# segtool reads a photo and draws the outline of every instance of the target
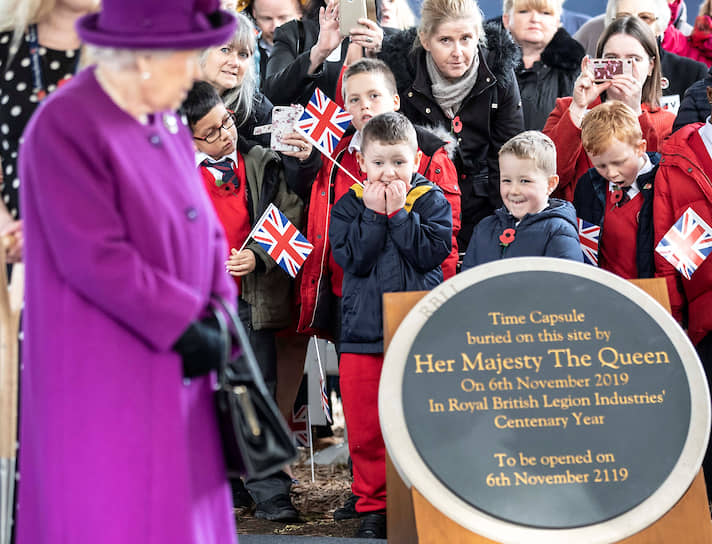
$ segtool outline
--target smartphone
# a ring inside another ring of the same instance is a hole
[[[294,126],[301,116],[304,108],[300,105],[293,105],[291,106],[273,106],[272,115],[270,145],[271,149],[277,151],[299,151],[298,147],[282,143],[283,136],[294,131]]]
[[[359,25],[358,19],[363,18],[367,18],[366,0],[339,0],[339,26],[341,36],[345,37],[349,35],[349,30]]]
[[[591,63],[593,68],[594,80],[596,82],[602,82],[613,79],[614,76],[622,74],[632,75],[632,59],[601,58],[597,59],[591,59]]]

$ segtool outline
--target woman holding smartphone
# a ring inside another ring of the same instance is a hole
[[[592,165],[581,144],[581,121],[588,110],[606,100],[620,100],[637,112],[644,138],[647,142],[647,151],[658,151],[663,141],[671,132],[675,115],[659,107],[662,94],[660,62],[655,38],[649,26],[635,16],[626,16],[614,20],[603,32],[597,46],[597,58],[632,60],[632,73],[616,74],[612,79],[598,83],[594,81],[593,64],[590,58],[586,57],[582,60],[581,73],[575,82],[572,96],[557,99],[556,106],[549,117],[543,130],[555,142],[557,149],[557,168],[559,176],[559,184],[552,196],[572,200],[577,181]]]
[[[314,0],[301,20],[292,20],[275,30],[273,51],[268,62],[263,91],[274,104],[285,105],[296,103],[306,105],[317,86],[331,99],[339,99],[337,88],[347,54],[357,49],[361,55],[374,56],[380,51],[383,40],[383,30],[377,22],[364,18],[358,19],[358,23],[345,38],[341,33],[339,21],[339,0],[330,0],[326,5],[320,0]],[[349,57],[356,60],[352,53]]]

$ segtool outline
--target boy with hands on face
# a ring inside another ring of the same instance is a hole
[[[324,160],[323,165],[311,187],[308,207],[306,236],[315,248],[304,263],[299,284],[300,314],[298,329],[300,333],[335,339],[337,351],[340,351],[339,340],[343,271],[334,259],[328,233],[333,204],[350,191],[355,179],[362,182],[366,180],[365,170],[358,157],[362,144],[362,129],[370,119],[380,114],[397,111],[401,105],[393,74],[386,64],[378,59],[360,59],[344,72],[343,93],[345,108],[353,117],[351,125],[335,149],[333,156],[340,169],[331,161]],[[449,156],[449,143],[436,134],[422,127],[415,127],[419,160],[417,171],[441,188],[452,209],[452,248],[442,264],[443,277],[448,278],[455,275],[458,258],[456,236],[460,226],[460,193],[455,166]],[[372,149],[378,148],[379,141],[374,141]],[[401,178],[410,183],[410,175]],[[381,201],[385,204],[385,194],[381,194]]]
[[[366,174],[364,185],[356,184],[334,205],[331,215],[329,238],[334,259],[344,271],[342,288],[340,382],[344,412],[349,434],[349,448],[353,465],[353,493],[359,497],[355,507],[362,521],[356,537],[386,538],[386,500],[385,449],[378,419],[378,387],[383,358],[382,294],[391,292],[433,289],[443,280],[441,263],[450,252],[452,240],[452,218],[450,205],[439,187],[416,172],[420,158],[415,129],[402,114],[391,112],[373,116],[361,130],[361,147],[357,157],[360,167]]]

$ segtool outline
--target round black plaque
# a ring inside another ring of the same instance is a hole
[[[663,515],[684,493],[699,469],[707,442],[710,422],[710,403],[704,373],[694,350],[681,329],[661,306],[629,282],[590,266],[555,259],[529,258],[499,261],[462,273],[431,292],[412,309],[397,331],[386,355],[379,400],[381,423],[389,453],[406,484],[415,486],[434,506],[464,527],[500,542],[611,542],[636,533]]]

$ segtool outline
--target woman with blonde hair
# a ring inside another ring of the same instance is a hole
[[[259,82],[254,57],[257,46],[256,28],[250,19],[243,13],[235,13],[238,22],[236,32],[227,43],[206,49],[201,56],[202,79],[212,85],[218,92],[227,108],[235,113],[239,136],[247,140],[253,140],[266,147],[270,146],[270,132],[258,135],[253,134],[256,127],[271,124],[272,102],[259,91]]]
[[[0,130],[1,193],[0,212],[0,233],[6,248],[6,257],[9,262],[18,262],[22,260],[23,238],[19,214],[18,191],[20,180],[17,170],[17,157],[20,138],[30,117],[44,97],[68,80],[75,73],[80,56],[80,40],[73,25],[79,17],[98,8],[99,0],[5,0],[0,8]]]
[[[571,95],[574,82],[580,71],[580,62],[585,53],[582,45],[573,39],[561,25],[562,0],[504,0],[502,21],[521,50],[521,61],[517,67],[516,71],[522,102],[525,129],[530,130],[541,130],[554,106],[557,98]]]
[[[96,62],[48,98],[28,124],[19,156],[24,227],[26,231],[24,339],[20,418],[20,478],[16,532],[18,544],[95,543],[236,544],[236,529],[214,402],[215,372],[226,346],[211,314],[211,297],[235,301],[234,283],[225,271],[226,240],[196,170],[191,135],[175,113],[199,74],[199,53],[206,47],[225,42],[235,32],[235,17],[218,9],[218,0],[175,0],[168,9],[162,0],[104,0],[102,11],[79,18],[76,29]]]
[[[523,130],[523,120],[518,86],[514,71],[518,58],[517,48],[506,31],[497,24],[483,25],[481,12],[475,0],[425,0],[422,6],[420,26],[388,37],[379,56],[389,65],[395,76],[401,101],[401,111],[415,124],[439,127],[450,133],[458,143],[453,162],[457,168],[462,201],[462,226],[458,236],[458,246],[466,249],[474,226],[500,206],[498,152],[503,143]]]

